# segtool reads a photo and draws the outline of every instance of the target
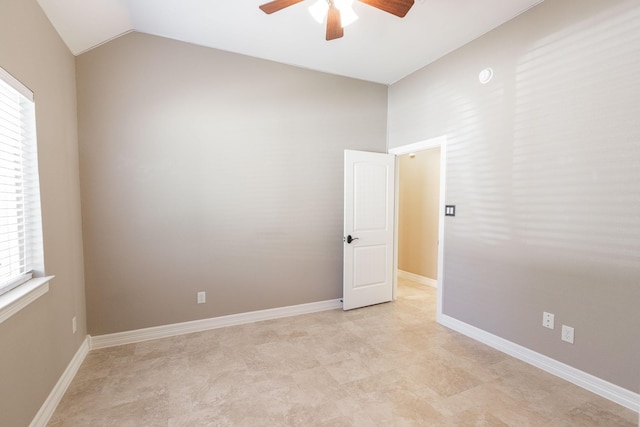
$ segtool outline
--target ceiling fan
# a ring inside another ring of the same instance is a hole
[[[344,33],[343,27],[357,18],[351,7],[353,0],[319,0],[308,9],[317,21],[322,22],[326,15],[326,40],[328,41],[343,37]],[[366,4],[399,17],[404,17],[414,4],[414,0],[357,0]],[[305,0],[274,0],[259,6],[262,11],[268,14],[276,12],[285,8],[304,1]],[[343,15],[346,16],[343,22]]]

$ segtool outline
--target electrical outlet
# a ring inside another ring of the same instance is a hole
[[[554,314],[546,312],[543,312],[543,322],[542,324],[545,328],[554,329]]]
[[[200,304],[206,303],[206,293],[205,291],[201,291],[197,293],[197,303]]]
[[[566,342],[573,344],[574,342],[574,328],[569,326],[563,325],[562,326],[562,335],[561,339]]]
[[[72,319],[72,331],[74,335],[77,331],[77,320],[75,316]]]

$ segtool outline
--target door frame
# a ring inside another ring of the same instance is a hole
[[[394,241],[393,282],[392,295],[393,301],[397,299],[398,250],[399,198],[399,175],[400,171],[399,162],[399,156],[410,153],[435,148],[440,148],[440,184],[439,204],[438,257],[437,297],[436,310],[436,321],[441,324],[444,280],[444,237],[445,217],[444,213],[446,186],[446,136],[437,137],[420,141],[414,143],[388,149],[388,153],[395,155],[395,185],[394,234]]]

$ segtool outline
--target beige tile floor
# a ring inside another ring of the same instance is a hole
[[[637,414],[443,327],[435,322],[435,289],[401,279],[398,301],[348,312],[337,310],[226,328],[93,351],[87,357],[49,423],[50,427],[73,426],[468,426],[638,426]]]

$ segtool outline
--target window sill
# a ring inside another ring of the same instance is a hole
[[[12,290],[0,296],[0,323],[2,323],[40,297],[48,292],[49,288],[49,283],[55,276],[33,278]]]

